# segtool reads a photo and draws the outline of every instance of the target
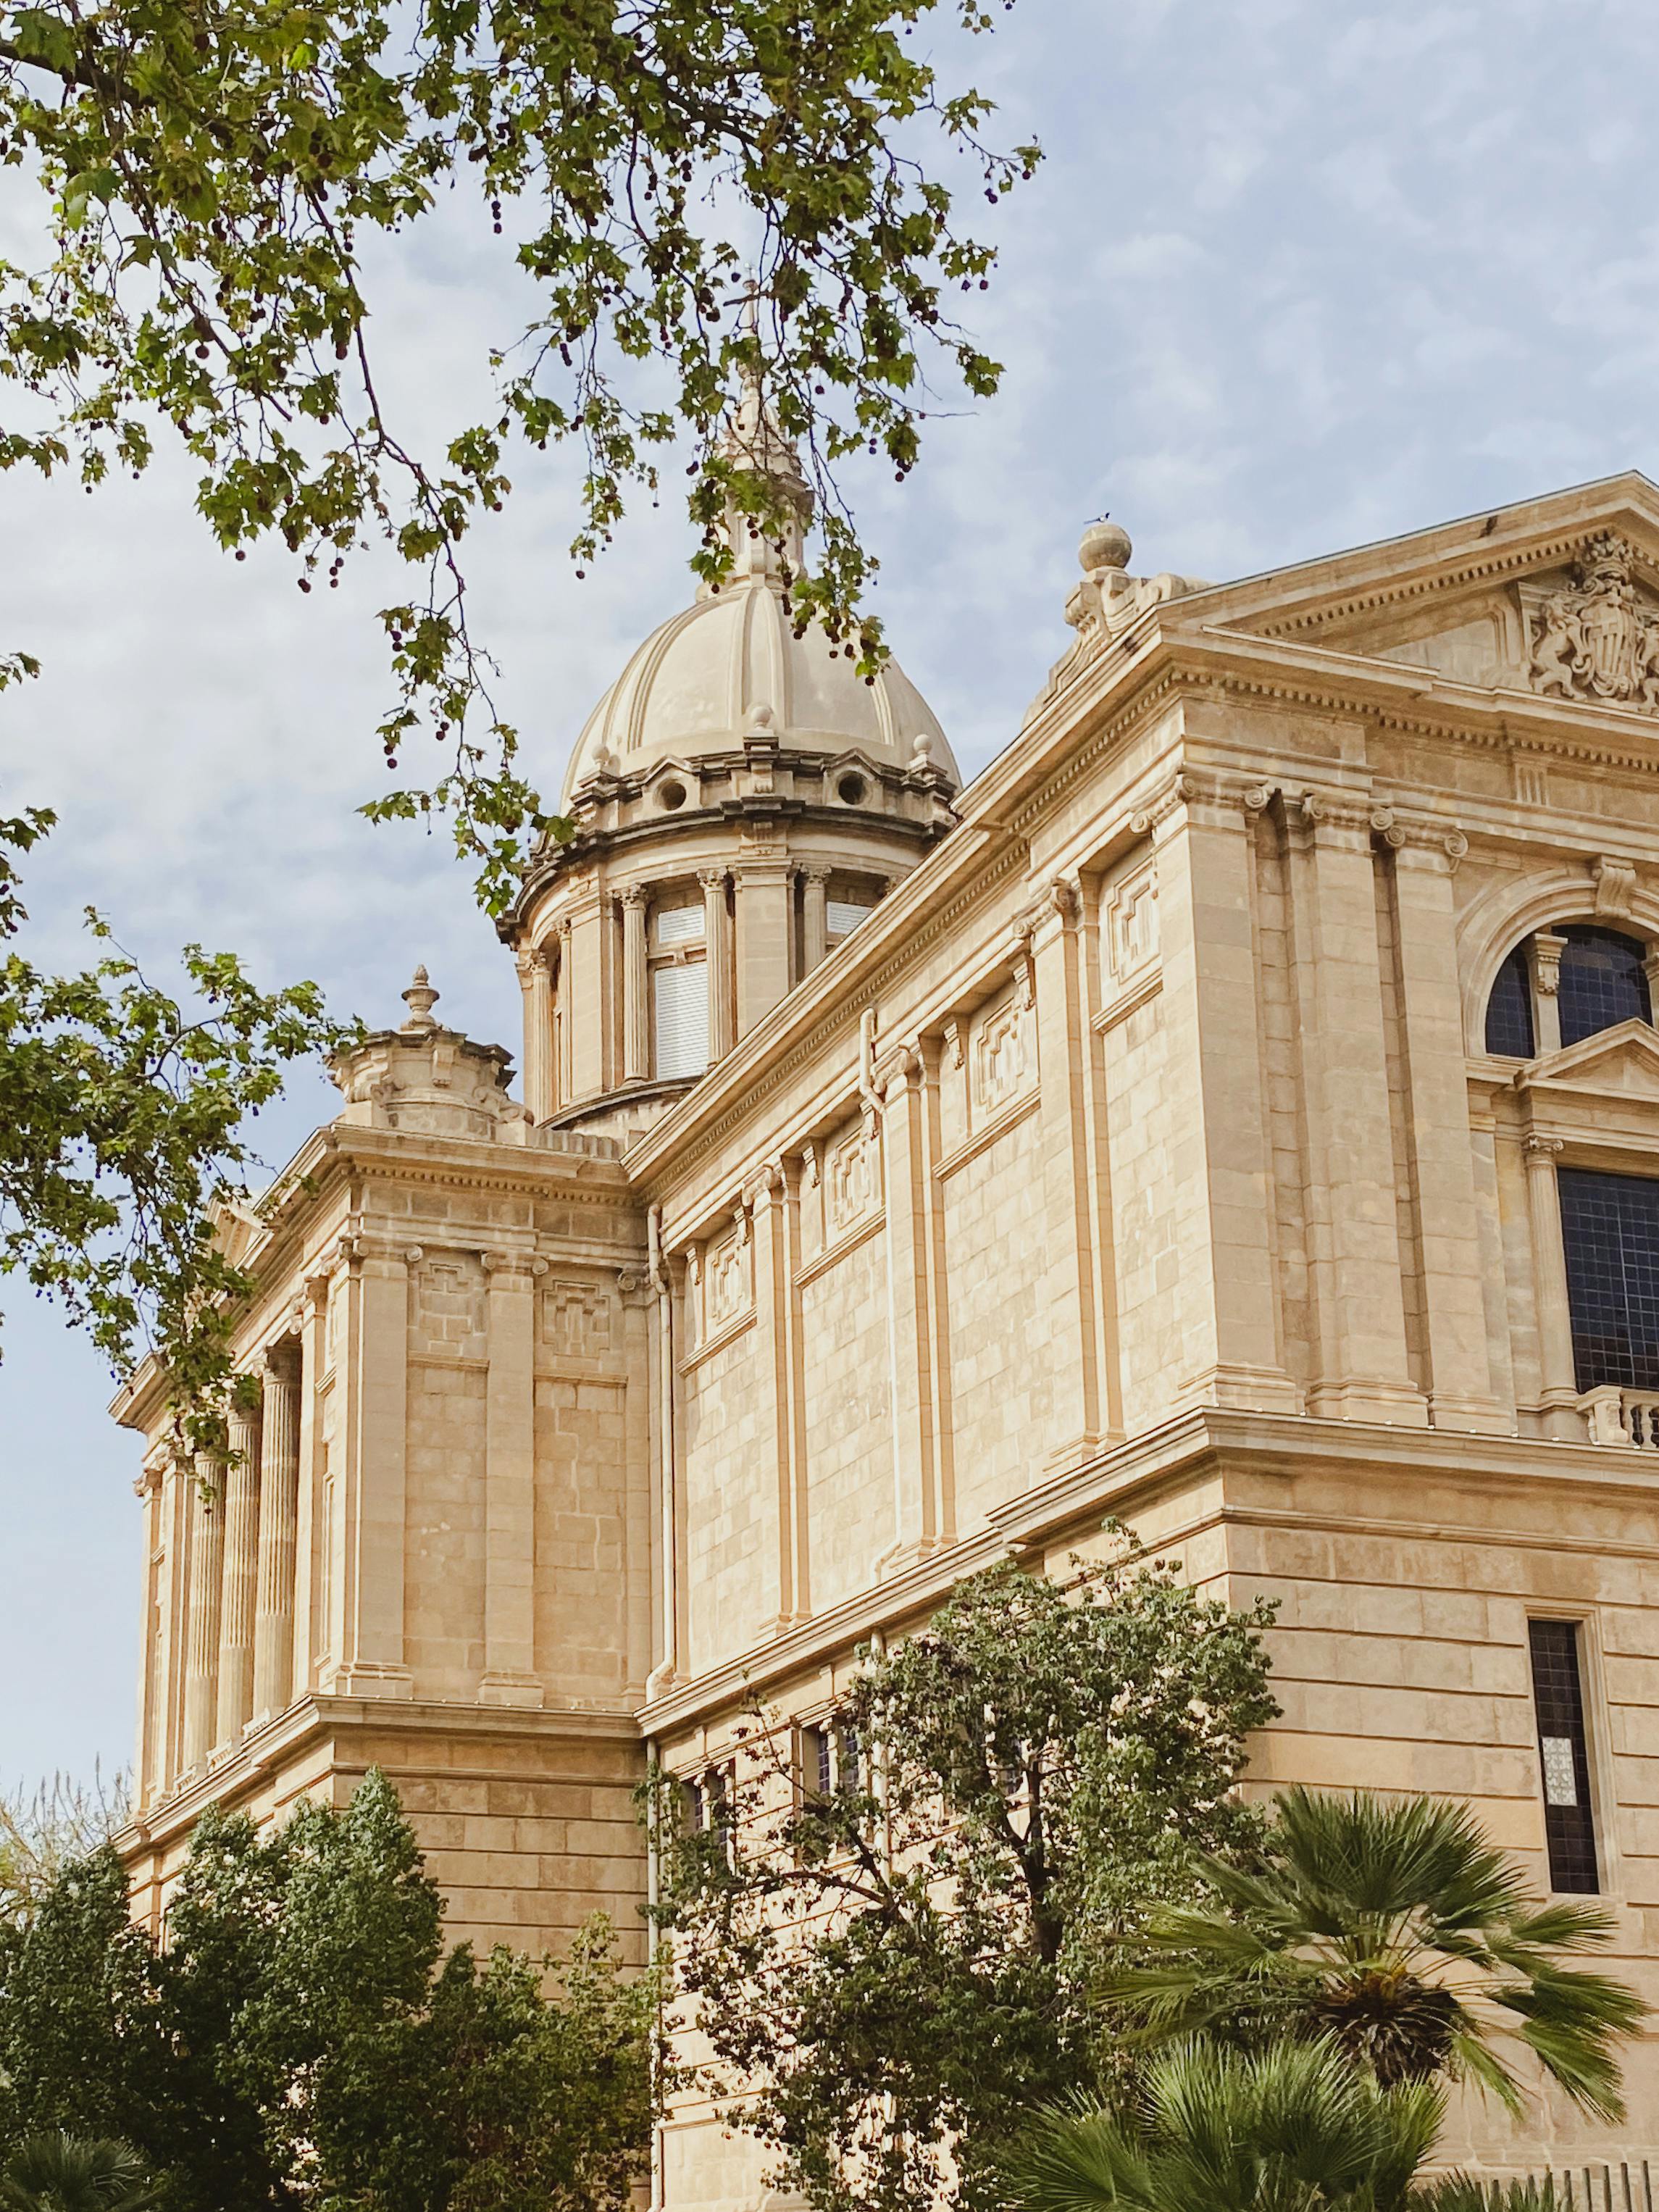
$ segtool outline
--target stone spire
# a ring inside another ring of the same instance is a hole
[[[738,574],[776,574],[786,561],[792,573],[799,574],[805,557],[805,537],[813,514],[813,496],[793,441],[784,434],[764,394],[759,376],[752,368],[743,369],[738,406],[728,420],[719,449],[723,459],[735,466],[766,477],[787,511],[778,544],[744,516],[737,501],[728,499],[724,526]],[[759,339],[758,297],[751,289],[743,311],[745,335]]]

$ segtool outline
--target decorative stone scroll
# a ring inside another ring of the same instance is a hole
[[[1531,613],[1530,678],[1534,690],[1546,696],[1635,704],[1659,712],[1659,609],[1638,593],[1632,578],[1632,552],[1625,540],[1611,532],[1594,539],[1575,567],[1573,583],[1552,592]]]

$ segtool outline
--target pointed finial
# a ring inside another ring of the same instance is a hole
[[[760,369],[750,361],[740,366],[738,403],[728,419],[720,444],[722,455],[735,466],[767,477],[787,514],[781,528],[782,556],[793,570],[799,570],[804,560],[805,535],[812,518],[814,500],[793,441],[785,435],[765,396]],[[732,503],[728,503],[725,531],[740,573],[771,572],[778,566],[778,551],[762,538]],[[752,280],[746,288],[739,315],[742,334],[759,349],[761,333],[759,285]]]
[[[410,1011],[405,1027],[422,1030],[432,1030],[437,1026],[431,1010],[441,994],[429,985],[427,968],[422,964],[416,966],[410,986],[400,994]]]

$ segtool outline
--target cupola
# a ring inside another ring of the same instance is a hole
[[[786,577],[801,571],[813,500],[797,453],[754,384],[748,385],[724,434],[727,456],[772,480],[787,518],[780,538],[763,534],[731,505],[724,520],[732,570],[647,637],[586,720],[564,779],[564,809],[577,826],[573,841],[544,847],[501,929],[518,953],[526,994],[526,1091],[534,1117],[628,1134],[662,1110],[828,955],[952,824],[957,770],[940,725],[893,659],[869,678],[858,672],[855,648],[836,645],[815,621],[797,634]]]

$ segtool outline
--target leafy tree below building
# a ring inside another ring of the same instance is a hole
[[[480,1962],[465,1946],[443,1957],[441,1902],[389,1783],[372,1773],[343,1812],[303,1802],[274,1833],[257,1834],[246,1820],[210,1810],[198,1823],[161,1945],[129,1919],[124,1872],[108,1847],[64,1870],[27,1923],[0,1929],[0,2153],[54,2129],[129,2142],[155,2177],[167,2212],[256,2212],[321,2201],[356,2212],[623,2212],[647,2154],[656,1998],[652,1976],[623,1976],[607,1923],[591,1922],[545,1994],[542,1964],[501,1949]]]
[[[838,1757],[827,1793],[799,1765],[791,1731],[777,1716],[757,1714],[738,1749],[735,1774],[702,1789],[703,1825],[677,1825],[672,1786],[659,1778],[654,1803],[664,1866],[662,1920],[733,2121],[771,2147],[778,2179],[828,2212],[902,2212],[1000,2202],[994,2159],[1040,2101],[1097,2080],[1099,2047],[1089,1995],[1111,1940],[1141,1923],[1154,1903],[1194,1897],[1193,1842],[1226,1856],[1255,1847],[1259,1819],[1230,1792],[1245,1765],[1245,1737],[1275,1715],[1261,1636],[1271,1607],[1231,1613],[1127,1545],[1109,1564],[1083,1568],[1069,1590],[1008,1565],[963,1583],[926,1629],[884,1654],[872,1650],[832,1723]]]

